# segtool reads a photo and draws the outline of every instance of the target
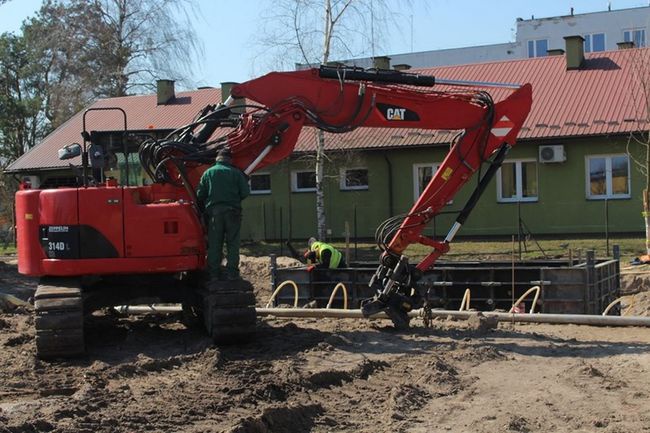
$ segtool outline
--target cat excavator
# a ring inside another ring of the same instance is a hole
[[[141,186],[118,185],[115,180],[92,179],[88,174],[89,146],[109,158],[112,149],[102,148],[84,128],[84,147],[59,151],[61,159],[81,154],[83,172],[79,186],[44,190],[24,188],[16,194],[19,273],[41,278],[34,298],[37,355],[42,358],[74,356],[84,352],[84,316],[97,308],[134,303],[152,298],[165,302],[182,302],[186,314],[200,317],[216,343],[242,342],[253,337],[256,323],[255,300],[250,283],[244,282],[211,283],[205,278],[206,250],[203,219],[197,206],[195,189],[203,172],[213,163],[217,152],[227,147],[231,152],[233,164],[247,175],[290,157],[304,127],[313,127],[329,133],[347,133],[359,128],[404,128],[459,131],[450,144],[450,150],[410,211],[387,219],[376,229],[376,240],[381,252],[378,268],[369,283],[375,295],[360,305],[366,318],[384,311],[398,328],[409,327],[408,311],[422,307],[425,302],[416,282],[448,248],[512,146],[531,108],[532,90],[530,85],[443,80],[432,76],[396,71],[323,66],[314,69],[271,73],[234,86],[226,102],[205,107],[193,122],[160,139],[146,138],[139,145],[139,160],[153,183]],[[478,184],[444,239],[432,239],[422,234],[424,228],[472,177],[478,177]],[[414,265],[404,252],[414,242],[431,248],[431,253]],[[484,88],[495,87],[500,97],[497,103]]]

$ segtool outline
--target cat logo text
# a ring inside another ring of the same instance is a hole
[[[386,118],[389,120],[405,120],[405,115],[406,109],[402,108],[387,108],[386,113]]]

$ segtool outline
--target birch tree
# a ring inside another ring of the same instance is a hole
[[[627,152],[634,165],[644,178],[643,203],[642,215],[644,219],[646,238],[646,254],[650,255],[650,56],[646,49],[637,49],[631,57],[630,69],[632,76],[630,90],[631,100],[636,110],[637,130],[629,134],[627,145]]]
[[[264,60],[269,62],[263,66],[272,69],[291,69],[295,63],[310,65],[326,64],[331,61],[370,55],[374,56],[381,46],[386,29],[395,23],[393,14],[387,0],[280,0],[274,2],[264,13],[265,18],[258,42],[265,52]],[[316,209],[318,237],[323,240],[326,236],[327,226],[325,213],[324,168],[327,158],[325,150],[326,140],[323,131],[318,130],[316,136],[315,174],[316,182]],[[411,6],[408,1],[401,4]]]

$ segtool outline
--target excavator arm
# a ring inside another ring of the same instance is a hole
[[[499,91],[511,93],[495,103],[489,93],[467,87],[468,83],[442,83],[442,90],[438,90],[435,77],[391,71],[365,71],[353,68],[322,67],[302,71],[272,73],[234,86],[230,97],[224,105],[203,113],[195,123],[176,133],[173,142],[184,146],[170,147],[165,154],[168,159],[182,160],[188,172],[183,182],[194,185],[218,149],[227,146],[233,154],[233,163],[247,174],[290,156],[304,126],[315,127],[330,133],[345,133],[360,127],[445,130],[460,131],[453,141],[449,152],[415,204],[407,214],[390,218],[377,228],[377,243],[383,251],[378,269],[370,284],[376,289],[376,296],[362,306],[367,316],[386,310],[397,327],[408,326],[407,311],[421,305],[421,297],[416,293],[415,284],[422,272],[430,268],[440,256],[449,250],[449,245],[513,144],[531,108],[532,90],[530,85],[504,85]],[[444,240],[438,241],[422,235],[423,229],[468,180],[480,171],[486,162],[488,167],[480,179],[478,186]],[[205,143],[201,143],[221,126],[228,126],[232,118],[231,108],[244,99],[249,104],[230,132]],[[404,252],[408,246],[418,242],[432,248],[431,253],[415,266],[409,264]],[[153,176],[172,178],[180,176],[177,170],[157,157]],[[191,154],[185,151],[190,144],[199,150]]]

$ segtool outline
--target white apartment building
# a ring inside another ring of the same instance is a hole
[[[519,57],[537,57],[546,55],[546,51],[550,49],[560,49],[564,47],[563,37],[579,35],[585,39],[584,46],[586,52],[609,51],[617,49],[617,42],[634,42],[635,47],[645,47],[647,43],[646,35],[650,21],[650,7],[634,8],[579,14],[545,18],[517,19],[516,41],[519,46]]]
[[[568,15],[545,18],[535,18],[534,16],[529,19],[516,18],[516,38],[515,42],[409,53],[391,54],[381,58],[385,61],[388,56],[393,67],[408,67],[417,68],[508,60],[522,58],[546,56],[548,50],[565,49],[564,37],[579,35],[584,38],[584,53],[615,50],[619,42],[634,42],[635,47],[649,46],[647,39],[650,23],[650,6],[578,14],[574,14],[572,9]],[[347,65],[368,68],[374,66],[372,57],[340,61]],[[298,64],[298,69],[304,66]]]

